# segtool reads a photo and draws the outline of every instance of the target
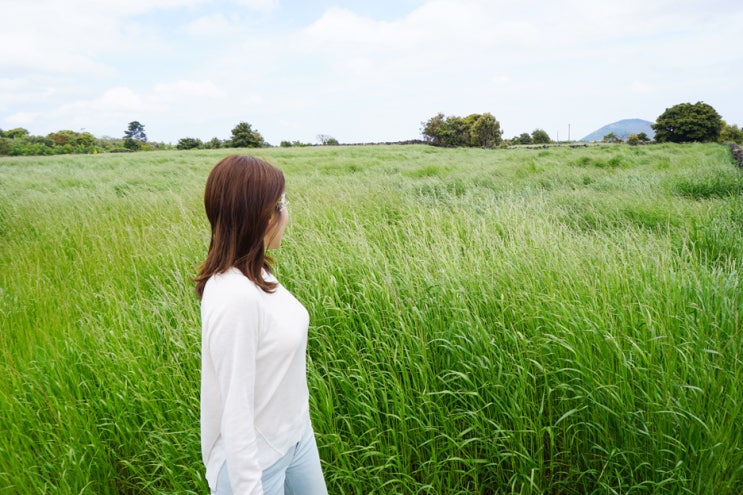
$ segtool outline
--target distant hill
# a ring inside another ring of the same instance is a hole
[[[654,136],[654,132],[651,126],[652,122],[640,119],[625,119],[604,126],[581,139],[580,141],[589,142],[598,141],[602,141],[604,136],[612,132],[621,139],[626,140],[629,135],[644,132],[651,140]]]

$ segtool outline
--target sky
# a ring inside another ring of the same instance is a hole
[[[131,121],[141,122],[150,141],[176,144],[181,137],[229,139],[236,124],[246,121],[274,146],[285,140],[317,143],[319,135],[332,136],[343,144],[421,139],[421,123],[439,113],[458,116],[489,112],[497,118],[506,138],[543,128],[554,139],[579,139],[609,123],[634,117],[654,122],[665,109],[680,103],[702,101],[713,106],[726,122],[743,126],[743,2],[736,0],[199,0],[0,0],[0,129],[25,128],[35,136],[66,129],[90,132],[98,137],[122,137]]]

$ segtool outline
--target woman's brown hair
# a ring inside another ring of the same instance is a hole
[[[271,292],[275,289],[276,283],[265,281],[261,270],[270,271],[270,258],[265,254],[264,237],[269,228],[285,186],[284,175],[280,170],[268,163],[255,157],[232,155],[223,159],[214,166],[207,179],[204,198],[206,214],[211,225],[211,240],[207,255],[195,279],[197,295],[201,298],[207,281],[212,275],[224,272],[234,266],[264,291]]]

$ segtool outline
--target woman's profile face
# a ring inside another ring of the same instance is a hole
[[[265,236],[264,237],[264,248],[267,250],[280,248],[282,238],[289,218],[288,210],[284,195],[282,194],[281,200],[277,206]]]

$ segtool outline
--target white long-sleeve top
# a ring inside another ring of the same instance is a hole
[[[201,432],[202,455],[210,488],[214,492],[220,467],[226,460],[233,492],[237,495],[262,495],[261,474],[299,441],[309,420],[309,396],[306,377],[306,351],[309,316],[303,305],[279,283],[274,293],[266,293],[234,267],[223,273],[212,276],[205,285],[201,303],[202,331]],[[266,280],[277,281],[271,275],[265,274]]]

